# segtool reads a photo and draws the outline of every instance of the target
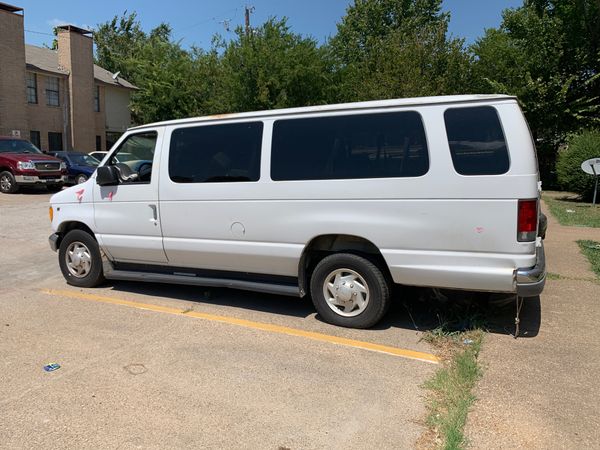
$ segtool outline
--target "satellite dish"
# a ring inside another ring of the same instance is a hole
[[[585,161],[581,164],[581,169],[586,173],[592,175],[600,175],[600,158],[592,158]]]
[[[120,71],[118,71],[112,75],[112,79],[116,81],[119,75],[120,75]]]

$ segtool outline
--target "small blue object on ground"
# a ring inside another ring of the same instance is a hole
[[[60,368],[61,367],[60,365],[56,363],[52,363],[45,366],[42,368],[47,372],[51,372],[56,370]]]

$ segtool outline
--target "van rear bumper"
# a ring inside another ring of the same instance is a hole
[[[476,252],[425,251],[386,249],[381,251],[388,265],[393,280],[396,284],[489,292],[512,293],[527,297],[536,296],[543,290],[545,278],[545,260],[543,251],[532,242],[530,253],[519,254]]]
[[[536,248],[536,262],[535,266],[528,268],[520,268],[515,271],[517,295],[523,297],[531,297],[538,296],[543,290],[545,283],[546,276],[545,255],[543,241],[540,246]]]

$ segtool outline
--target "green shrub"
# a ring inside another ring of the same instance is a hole
[[[591,199],[593,192],[595,180],[593,176],[582,171],[581,167],[581,163],[587,159],[600,157],[600,131],[585,131],[580,134],[574,136],[569,140],[568,147],[559,153],[556,168],[559,183],[563,189],[580,194],[585,199]]]

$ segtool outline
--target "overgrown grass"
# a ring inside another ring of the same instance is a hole
[[[600,206],[592,206],[592,204],[573,200],[562,200],[545,195],[543,199],[548,206],[551,212],[557,219],[561,225],[591,227],[600,227]]]
[[[600,242],[593,241],[589,240],[578,240],[577,242],[581,249],[583,254],[588,258],[592,266],[592,269],[599,279],[600,277]]]
[[[428,333],[424,339],[433,344],[441,355],[443,360],[442,366],[424,386],[429,392],[427,403],[428,409],[427,424],[430,430],[426,445],[434,445],[445,450],[463,449],[466,445],[466,440],[464,434],[464,428],[469,410],[475,399],[473,390],[482,372],[477,360],[483,339],[484,333],[480,328],[468,331],[448,331],[441,327]]]

